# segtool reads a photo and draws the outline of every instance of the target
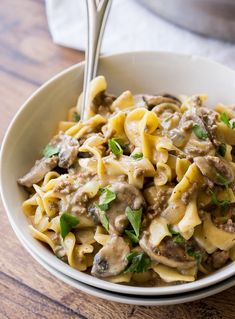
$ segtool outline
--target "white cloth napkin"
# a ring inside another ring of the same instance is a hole
[[[235,69],[235,45],[217,40],[205,37],[192,33],[165,21],[142,6],[138,0],[113,0],[112,6],[104,35],[101,53],[115,53],[128,51],[149,50],[171,51],[175,52],[205,56],[212,59],[227,65]],[[86,15],[85,0],[46,0],[47,15],[49,26],[54,42],[61,45],[81,50],[85,50],[86,38]]]

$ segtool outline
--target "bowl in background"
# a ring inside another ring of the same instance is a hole
[[[157,14],[166,19],[180,26],[199,33],[205,35],[222,39],[228,41],[235,42],[235,4],[234,0],[163,0],[140,0],[141,5],[142,4],[152,12]]]

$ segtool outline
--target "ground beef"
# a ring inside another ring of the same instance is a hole
[[[68,180],[64,179],[66,180],[61,180],[54,189],[54,192],[62,194],[68,194],[72,192],[76,189],[74,183],[73,183],[69,180]]]
[[[168,204],[168,200],[170,197],[172,193],[173,189],[173,187],[161,188],[163,187],[155,187],[154,190],[153,194],[151,196],[151,200],[149,203],[150,205],[148,206],[147,215],[146,215],[148,219],[152,220],[155,217],[161,213],[165,210]],[[146,192],[146,199],[148,202],[148,196]]]
[[[200,96],[196,95],[190,98],[192,99],[190,101],[191,107],[199,108],[202,107],[203,103],[203,101]]]
[[[212,261],[211,259],[213,268],[217,269],[222,267],[227,262],[229,258],[229,254],[228,251],[216,251],[211,255]]]
[[[200,156],[202,157],[198,157],[194,158],[194,161],[198,168],[200,169],[201,173],[214,183],[220,185],[224,185],[224,179],[229,183],[233,182],[234,180],[234,173],[233,168],[228,161],[226,161],[222,158],[214,156]]]
[[[185,247],[176,243],[170,238],[168,238],[166,237],[159,245],[157,249],[161,252],[161,255],[173,260],[178,261],[184,261],[188,259],[189,259],[189,257],[186,253],[185,251]]]
[[[217,127],[216,123],[218,120],[218,113],[213,110],[206,108],[205,109],[204,107],[199,109],[198,113],[204,124],[210,139],[216,147],[217,146],[221,143],[218,140],[217,142],[216,131]]]
[[[218,227],[219,228],[227,232],[234,233],[235,231],[235,224],[232,219],[228,219],[227,222],[228,223],[223,224],[219,224]]]

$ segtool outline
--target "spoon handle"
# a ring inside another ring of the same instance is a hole
[[[101,43],[108,15],[111,5],[112,0],[86,0],[87,12],[87,16],[88,24],[87,22],[88,30],[87,42],[86,51],[86,60],[84,74],[83,93],[83,100],[81,112],[81,119],[84,119],[84,112],[87,105],[89,93],[89,84],[92,79],[96,76],[98,64]]]

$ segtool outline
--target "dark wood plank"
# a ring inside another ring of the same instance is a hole
[[[0,314],[2,314],[1,318],[12,318],[16,319],[29,318],[33,319],[40,318],[55,318],[53,319],[62,318],[66,319],[71,318],[75,318],[86,319],[86,317],[82,315],[78,312],[71,309],[56,301],[51,299],[40,293],[23,284],[2,272],[0,272],[0,289],[1,305]]]
[[[24,0],[1,0],[1,4],[0,17],[0,70],[7,70],[34,83],[41,84],[60,71],[69,66],[80,61],[84,58],[84,54],[80,52],[58,46],[53,44],[48,30],[44,5],[44,1]]]
[[[0,107],[1,111],[0,124],[0,143],[2,140],[4,135],[7,128],[9,124],[16,112],[26,99],[34,92],[37,87],[36,85],[15,77],[7,72],[0,70]]]

